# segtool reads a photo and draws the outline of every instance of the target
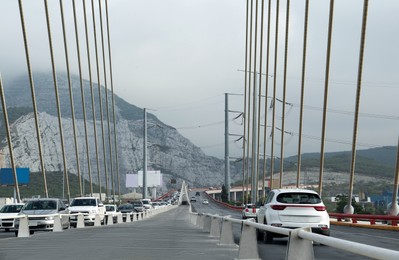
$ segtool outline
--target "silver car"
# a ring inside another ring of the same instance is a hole
[[[31,200],[25,203],[19,214],[20,215],[27,215],[29,223],[29,231],[31,235],[36,231],[52,231],[54,226],[54,216],[58,214],[65,214],[66,207],[64,203],[60,199],[52,198],[42,198]],[[64,230],[65,229],[69,228],[70,224],[69,220],[69,216],[63,215],[61,218],[61,224]],[[15,219],[15,228],[18,229],[19,227],[19,219]],[[16,236],[18,235],[18,231],[15,231]]]

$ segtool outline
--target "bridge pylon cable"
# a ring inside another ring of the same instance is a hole
[[[83,114],[84,129],[85,133],[86,155],[87,161],[88,173],[90,188],[90,196],[94,196],[93,195],[92,175],[91,170],[90,149],[89,145],[88,134],[87,121],[86,114],[85,95],[82,74],[82,68],[80,50],[79,36],[78,29],[78,25],[76,11],[76,0],[72,0],[73,8],[74,25],[75,29],[75,35],[77,54],[78,66],[79,74],[79,78],[81,94],[81,98]],[[84,183],[84,179],[83,177],[83,181]]]
[[[48,1],[46,0],[44,1],[45,7],[46,19],[48,36],[50,53],[52,68],[52,73],[54,86],[55,94],[57,109],[57,113],[59,129],[60,137],[61,148],[63,164],[63,184],[62,197],[65,198],[65,185],[67,189],[67,199],[69,204],[71,199],[70,194],[70,189],[68,172],[66,156],[65,147],[63,127],[62,122],[62,118],[60,105],[59,94],[58,82],[57,77],[55,61],[52,39],[51,25],[48,7]]]
[[[109,187],[108,180],[108,173],[106,155],[105,135],[104,124],[102,102],[101,86],[100,73],[100,69],[99,58],[97,41],[96,22],[95,13],[94,0],[91,0],[92,9],[93,29],[93,34],[95,50],[96,69],[97,77],[97,82],[99,101],[99,107],[101,126],[102,139],[103,151],[103,156],[104,172],[105,178],[106,192],[106,197],[108,198]]]
[[[43,184],[45,197],[48,198],[48,192],[46,174],[44,163],[41,138],[39,123],[37,105],[35,93],[35,88],[33,79],[33,75],[32,71],[29,51],[28,42],[25,24],[24,17],[23,9],[22,0],[18,0],[19,7],[19,11],[20,15],[22,32],[23,36],[24,43],[25,55],[27,67],[29,79],[31,94],[33,106],[35,126],[37,138],[39,154],[40,165],[42,173],[43,179]]]
[[[102,199],[101,195],[102,193],[102,189],[100,171],[99,153],[98,148],[97,130],[96,123],[96,112],[94,98],[94,91],[92,74],[91,69],[91,62],[89,38],[88,30],[87,17],[86,1],[82,0],[83,6],[84,22],[85,28],[86,50],[88,66],[88,69],[90,88],[91,103],[93,122],[93,130],[95,149],[96,158],[97,174],[97,183],[99,187],[100,200],[101,199]]]

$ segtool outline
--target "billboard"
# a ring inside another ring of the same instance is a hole
[[[5,186],[14,186],[14,180],[13,169],[11,168],[0,168],[0,185]],[[17,178],[19,186],[20,185],[28,185],[30,180],[30,173],[29,168],[16,168]]]
[[[163,181],[161,172],[159,171],[148,170],[147,173],[147,183],[146,181],[147,187],[163,186]],[[138,173],[136,174],[126,174],[126,187],[142,187],[143,185],[143,171],[138,171]]]

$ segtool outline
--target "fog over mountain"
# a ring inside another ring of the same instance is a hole
[[[224,161],[214,157],[208,156],[199,148],[194,145],[174,128],[163,123],[150,113],[147,115],[148,125],[148,168],[161,171],[164,175],[164,182],[168,183],[171,178],[175,178],[179,181],[186,180],[190,185],[199,187],[220,186],[224,181]],[[11,129],[16,163],[19,167],[29,167],[32,172],[40,171],[40,162],[38,154],[38,149],[29,83],[27,76],[22,76],[6,84],[5,91],[8,111],[19,108],[26,112],[11,125]],[[142,168],[143,154],[143,109],[128,103],[121,98],[115,95],[115,104],[117,140],[117,148],[122,187],[125,187],[125,173],[135,173]],[[53,80],[50,73],[34,73],[34,80],[45,165],[46,172],[63,171],[62,155]],[[70,173],[77,174],[77,170],[68,84],[66,75],[58,74],[58,83],[67,162],[67,168]],[[88,179],[88,165],[86,155],[86,147],[80,81],[77,76],[72,76],[73,96],[76,122],[80,167],[83,177]],[[97,182],[97,167],[90,86],[90,81],[83,80],[84,89],[92,179]],[[101,119],[99,107],[99,92],[97,84],[93,84],[93,89],[95,100],[95,106],[99,161],[99,167],[103,185],[105,178]],[[106,108],[105,88],[101,85],[105,145],[108,177],[111,178],[108,131]],[[113,172],[116,173],[115,164],[115,152],[114,141],[111,93],[108,89],[109,112],[111,135],[111,143],[113,154]],[[231,172],[232,180],[239,180],[239,166],[236,171],[233,165]],[[8,150],[5,139],[2,140],[2,149],[8,163]]]

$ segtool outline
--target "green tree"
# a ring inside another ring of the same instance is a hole
[[[346,195],[339,195],[337,196],[336,197],[336,212],[339,213],[343,213],[344,211],[344,207],[347,205],[348,201],[348,196]],[[354,208],[354,213],[359,214],[365,213],[363,207],[354,200],[354,198],[352,198],[352,205]]]

